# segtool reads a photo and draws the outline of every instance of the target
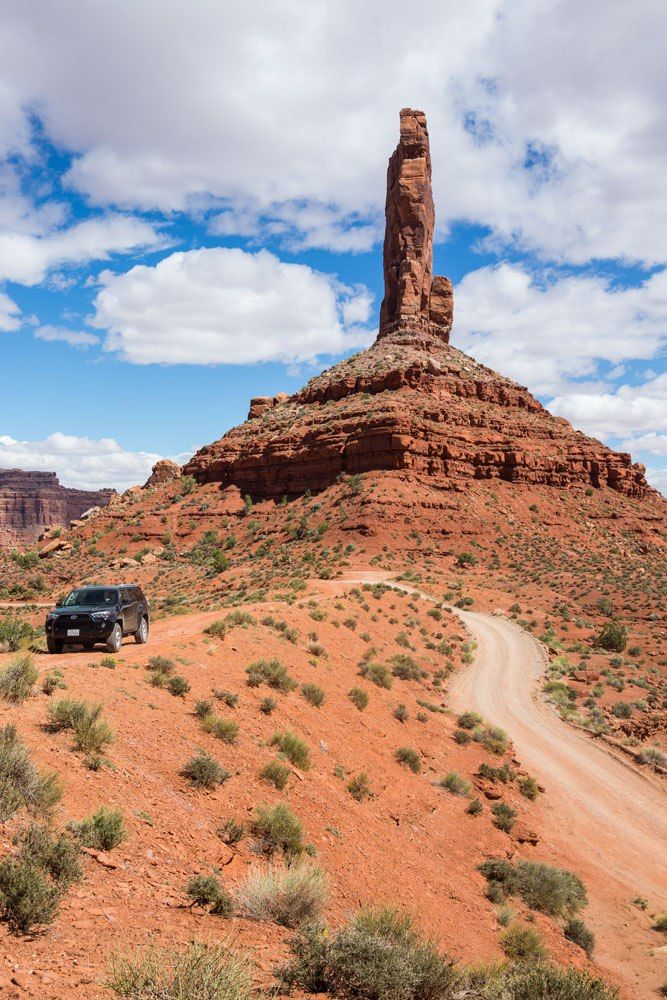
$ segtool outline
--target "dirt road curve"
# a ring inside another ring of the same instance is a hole
[[[667,980],[667,952],[662,935],[652,930],[650,915],[667,910],[667,797],[661,780],[612,754],[606,746],[562,721],[539,695],[547,658],[542,647],[532,636],[504,617],[455,610],[478,644],[474,662],[450,681],[449,702],[454,711],[474,710],[510,733],[518,758],[547,791],[541,802],[540,844],[536,857],[554,852],[564,865],[579,874],[587,886],[590,902],[583,916],[596,934],[596,962],[619,980],[627,997],[648,1000],[656,997],[659,986]],[[434,601],[432,597],[406,584],[392,582],[389,573],[365,571],[344,583],[385,583]],[[650,902],[647,914],[631,902],[640,895]]]
[[[661,946],[660,936],[647,929],[647,920],[630,901],[639,895],[649,899],[652,911],[664,910],[667,899],[665,852],[667,844],[667,798],[656,780],[611,755],[607,749],[565,723],[540,699],[538,682],[546,666],[542,647],[534,638],[505,618],[461,611],[460,616],[478,644],[474,663],[455,677],[450,686],[450,704],[455,711],[474,710],[509,731],[521,763],[546,787],[544,840],[568,858],[587,883],[591,899],[586,918],[594,928],[598,939],[596,959],[632,985],[633,995],[649,997],[666,976],[665,955],[650,953]]]

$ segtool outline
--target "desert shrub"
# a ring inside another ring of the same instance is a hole
[[[39,674],[32,657],[28,652],[16,657],[0,671],[0,697],[9,702],[16,703],[21,703],[29,697]]]
[[[78,859],[78,847],[68,836],[51,833],[47,828],[34,826],[15,839],[19,849],[15,856],[5,858],[0,865],[0,913],[14,931],[28,933],[34,926],[50,924],[55,916],[60,900],[72,882],[81,878],[82,874]]]
[[[395,759],[401,764],[409,768],[413,773],[418,774],[421,770],[421,759],[419,753],[413,749],[405,747],[399,747],[395,753]]]
[[[450,771],[440,780],[440,786],[448,791],[452,794],[457,796],[468,797],[472,791],[472,785],[467,779],[455,771]]]
[[[102,706],[98,704],[90,705],[80,700],[62,699],[47,705],[47,727],[53,731],[68,729],[73,731],[75,749],[90,753],[100,753],[113,739],[113,734],[109,726],[101,716]]]
[[[422,675],[421,670],[412,657],[406,654],[398,654],[391,657],[390,661],[392,664],[392,674],[402,680],[420,680]]]
[[[509,749],[510,743],[508,734],[501,727],[481,725],[476,727],[472,733],[473,739],[489,751],[501,757]]]
[[[310,763],[309,750],[307,744],[302,740],[291,730],[286,730],[283,732],[278,732],[274,733],[271,744],[278,747],[283,754],[296,766],[305,771],[310,768]]]
[[[393,683],[391,675],[387,667],[382,664],[371,662],[363,662],[359,669],[359,674],[377,686],[386,689],[390,689]]]
[[[45,695],[49,696],[53,694],[55,690],[65,688],[67,687],[61,671],[55,670],[45,676],[42,685],[42,691]]]
[[[496,883],[505,895],[519,895],[530,908],[553,916],[572,915],[587,905],[587,896],[585,888],[580,879],[572,872],[539,862],[520,860],[514,865],[503,859],[491,859],[479,865],[478,869],[490,883]]]
[[[457,983],[461,996],[487,1000],[619,1000],[618,991],[586,973],[572,968],[565,968],[539,963],[520,963],[491,967],[479,967],[462,972]]]
[[[173,695],[177,697],[182,697],[190,691],[190,684],[183,676],[175,674],[167,679],[166,686],[167,690]]]
[[[239,696],[237,693],[221,689],[215,688],[213,692],[216,699],[223,702],[226,705],[231,708],[235,708],[239,702]]]
[[[193,787],[206,788],[213,788],[217,785],[221,784],[230,777],[230,773],[220,766],[216,760],[201,750],[197,755],[191,758],[181,769],[181,775],[187,779]]]
[[[348,693],[348,696],[352,702],[359,711],[363,711],[367,707],[369,699],[367,692],[355,685]]]
[[[306,683],[301,686],[301,692],[304,698],[311,704],[316,707],[321,707],[325,699],[325,691],[320,687],[312,683]]]
[[[653,928],[658,931],[667,932],[667,913],[662,913],[657,916],[653,924]]]
[[[348,791],[356,801],[360,802],[364,801],[372,796],[369,779],[365,772],[361,772],[360,774],[350,780],[346,786]]]
[[[400,703],[394,708],[393,715],[398,721],[402,723],[406,722],[409,718],[409,714],[406,704]]]
[[[585,951],[586,955],[590,958],[593,954],[595,945],[595,937],[593,933],[581,919],[577,918],[571,918],[565,925],[564,930],[564,934],[566,938],[576,944]]]
[[[456,973],[450,960],[440,954],[432,942],[423,939],[408,916],[390,908],[374,910],[363,910],[348,924],[330,935],[309,927],[291,942],[293,961],[280,972],[281,981],[288,989],[299,987],[308,992],[327,992],[337,996],[361,1000],[444,1000],[456,980]]]
[[[224,917],[231,917],[234,913],[234,904],[232,898],[223,888],[218,878],[212,875],[200,875],[190,879],[186,887],[186,894],[191,900],[193,905],[208,907],[211,914]]]
[[[288,858],[294,858],[300,856],[304,850],[302,825],[299,820],[289,807],[280,803],[272,807],[264,806],[257,807],[251,825],[252,832],[259,838],[261,851],[269,855],[280,851]]]
[[[260,773],[260,777],[280,791],[284,789],[288,781],[291,772],[288,768],[278,760],[274,760],[267,763]]]
[[[524,796],[530,800],[535,800],[539,793],[539,787],[537,781],[529,776],[522,779],[519,783],[519,789]]]
[[[166,686],[170,677],[174,672],[175,666],[172,660],[161,655],[157,655],[150,658],[148,662],[147,668],[149,672],[149,683],[153,686],[162,688]]]
[[[223,821],[217,831],[217,834],[224,843],[230,846],[234,846],[240,842],[245,836],[245,825],[230,817]]]
[[[21,740],[14,725],[10,724],[0,728],[0,823],[4,823],[20,809],[25,808],[34,813],[48,816],[61,797],[62,793],[57,776],[53,773],[39,771],[31,760],[28,750]]]
[[[277,701],[273,698],[269,696],[263,699],[260,703],[259,708],[262,713],[266,715],[271,715],[277,706]]]
[[[500,830],[507,833],[512,831],[517,815],[516,811],[504,802],[496,802],[491,807],[494,818],[494,825]]]
[[[297,864],[284,869],[272,868],[262,871],[256,870],[251,872],[239,893],[239,904],[243,914],[251,919],[272,921],[284,927],[293,928],[314,923],[320,919],[326,895],[326,885],[323,873],[320,869],[303,864]]]
[[[228,614],[223,620],[216,620],[203,630],[205,633],[216,637],[224,637],[228,630],[234,627],[240,626],[246,628],[251,625],[257,625],[256,619],[250,613],[237,609]]]
[[[621,652],[626,648],[627,642],[627,628],[618,621],[612,620],[605,623],[594,644],[608,651]]]
[[[457,744],[465,746],[469,744],[472,740],[471,734],[467,730],[461,729],[457,729],[454,733],[454,739]]]
[[[285,666],[278,659],[255,661],[246,668],[247,684],[251,687],[257,687],[264,684],[283,693],[287,693],[295,689],[297,685],[293,678],[291,678]]]
[[[33,637],[34,631],[28,622],[13,615],[0,617],[0,652],[15,652],[23,647],[28,645]]]
[[[481,716],[473,712],[465,712],[458,718],[457,723],[458,726],[465,730],[473,730],[478,726],[482,724],[483,720]]]
[[[204,699],[200,699],[195,702],[194,711],[195,716],[201,720],[202,720],[212,713],[213,704],[210,700]]]
[[[239,729],[239,725],[233,720],[224,718],[211,713],[201,719],[202,728],[208,733],[228,744],[234,744],[237,738]]]
[[[500,934],[500,942],[504,952],[512,961],[531,962],[538,962],[546,957],[546,951],[539,934],[535,929],[518,924],[513,924]]]
[[[100,662],[100,666],[109,669],[115,669],[118,661],[111,655],[106,655],[101,658]]]
[[[75,833],[82,843],[87,847],[105,851],[111,850],[120,844],[128,836],[121,810],[113,807],[101,806],[92,816],[77,822],[70,823],[68,828]]]
[[[117,956],[110,962],[109,975],[105,984],[113,993],[128,1000],[254,1000],[256,993],[253,983],[253,972],[251,962],[247,956],[235,953],[228,945],[214,945],[196,941],[179,951],[150,949]]]
[[[474,816],[480,815],[483,811],[483,805],[481,801],[478,797],[475,797],[469,804],[466,810],[467,814]]]

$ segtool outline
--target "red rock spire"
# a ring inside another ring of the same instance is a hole
[[[449,279],[433,275],[433,236],[435,216],[431,185],[431,162],[427,124],[424,112],[403,108],[400,113],[400,137],[398,145],[389,161],[387,176],[386,225],[383,254],[385,294],[381,309],[379,338],[400,328],[433,334],[448,343],[453,314],[453,291]]]

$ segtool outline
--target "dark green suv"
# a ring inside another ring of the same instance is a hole
[[[55,609],[47,613],[45,627],[48,653],[61,653],[65,645],[81,645],[88,650],[98,643],[104,643],[108,652],[118,652],[124,636],[132,635],[137,643],[147,643],[150,623],[149,604],[141,588],[133,583],[128,585],[90,586],[75,589],[64,599],[58,601]]]

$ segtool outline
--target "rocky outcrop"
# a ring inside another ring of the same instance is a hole
[[[369,349],[321,374],[295,395],[253,398],[248,421],[196,454],[183,470],[199,481],[235,485],[254,498],[276,498],[325,489],[340,475],[391,469],[428,480],[441,488],[463,489],[470,480],[495,480],[559,487],[606,487],[636,498],[649,492],[642,465],[634,465],[627,453],[617,453],[575,430],[567,421],[553,416],[523,387],[481,365],[448,344],[453,302],[451,282],[431,273],[434,219],[428,134],[423,112],[402,110],[400,143],[389,161],[384,252],[385,291],[378,338]]]
[[[399,328],[428,332],[448,342],[453,318],[453,294],[450,280],[440,276],[433,277],[433,246],[435,215],[431,184],[431,163],[428,131],[424,112],[404,108],[400,113],[400,140],[389,161],[385,212],[386,222],[383,257],[385,295],[381,308],[379,336],[384,336]]]
[[[0,546],[25,546],[34,543],[47,527],[54,526],[69,527],[70,523],[92,507],[106,505],[115,490],[87,491],[67,488],[60,485],[56,472],[27,472],[18,469],[0,470]]]
[[[151,475],[144,485],[144,488],[156,487],[180,478],[182,473],[181,466],[169,459],[164,459],[159,461],[153,466]]]

